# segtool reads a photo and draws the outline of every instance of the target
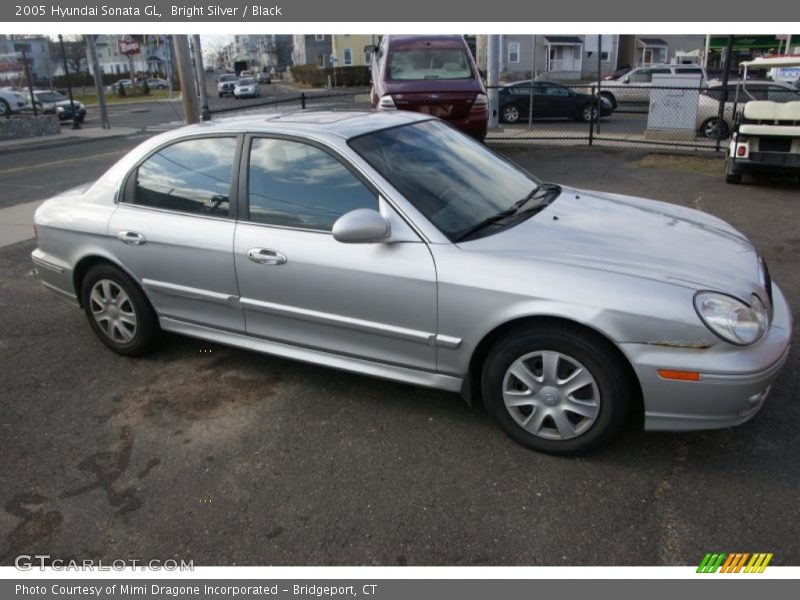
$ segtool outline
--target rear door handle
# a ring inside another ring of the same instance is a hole
[[[281,253],[271,249],[261,248],[250,248],[246,253],[248,259],[259,264],[266,265],[281,265],[287,262],[287,257]]]
[[[141,245],[147,242],[145,236],[138,232],[132,231],[123,230],[118,232],[117,236],[119,240],[126,244],[133,245]]]

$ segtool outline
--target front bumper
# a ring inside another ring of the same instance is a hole
[[[769,332],[764,338],[752,346],[739,347],[723,342],[706,349],[683,348],[650,344],[621,344],[622,349],[628,357],[638,377],[643,393],[645,420],[644,427],[648,430],[696,430],[722,428],[740,424],[752,418],[762,407],[772,384],[778,376],[789,354],[792,320],[789,306],[779,287],[773,283],[773,318]],[[681,381],[665,379],[658,374],[658,369],[664,369],[700,372],[700,381]]]

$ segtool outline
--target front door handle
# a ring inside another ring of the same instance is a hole
[[[128,231],[124,230],[118,232],[117,236],[119,240],[126,244],[133,245],[140,245],[145,244],[146,240],[145,236],[140,233],[133,231]]]
[[[274,250],[263,248],[251,248],[246,253],[248,259],[259,264],[266,265],[281,265],[287,262],[286,256],[281,253]]]

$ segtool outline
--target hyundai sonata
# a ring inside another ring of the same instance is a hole
[[[590,449],[611,437],[635,408],[643,413],[646,430],[686,430],[725,427],[745,422],[759,410],[788,355],[791,319],[786,299],[752,244],[732,226],[708,214],[656,201],[576,189],[543,182],[436,118],[411,112],[306,112],[208,122],[161,134],[135,148],[93,184],[47,200],[34,215],[39,244],[32,256],[46,286],[82,308],[94,333],[110,350],[134,356],[151,349],[164,330],[242,348],[481,398],[503,430],[517,442],[541,451],[564,454]]]

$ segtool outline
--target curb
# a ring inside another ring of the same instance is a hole
[[[32,141],[25,142],[21,140],[16,144],[0,147],[0,155],[4,155],[50,148],[55,148],[75,145],[92,142],[138,135],[141,131],[132,132],[128,131],[123,133],[114,134],[98,137],[83,137],[69,136],[59,139],[52,139]]]

